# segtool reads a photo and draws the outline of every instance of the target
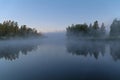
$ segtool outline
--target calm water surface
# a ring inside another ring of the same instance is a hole
[[[12,41],[14,40],[6,41],[1,41],[0,44],[0,80],[92,80],[120,80],[120,42],[118,41],[109,42],[91,41],[84,41],[70,40],[66,39],[65,34],[52,34],[45,37],[47,38],[42,39],[22,40],[18,40]]]

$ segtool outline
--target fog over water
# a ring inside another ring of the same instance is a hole
[[[120,73],[120,69],[119,71],[120,65],[120,42],[118,41],[82,41],[76,38],[70,39],[67,38],[65,32],[61,33],[47,33],[44,38],[30,39],[25,39],[10,40],[0,41],[0,80],[81,80],[88,80],[92,79],[103,80],[110,79],[108,80],[120,79],[119,75]]]

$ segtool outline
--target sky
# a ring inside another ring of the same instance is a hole
[[[5,20],[12,20],[17,21],[19,25],[23,25],[24,24],[30,27],[35,28],[39,31],[44,32],[61,31],[65,30],[68,25],[75,24],[85,23],[89,24],[95,22],[93,21],[98,20],[100,24],[103,22],[104,22],[106,26],[110,25],[113,19],[116,18],[120,18],[120,0],[0,0],[0,22],[2,22]]]

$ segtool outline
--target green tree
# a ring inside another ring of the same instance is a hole
[[[105,36],[105,34],[106,32],[104,23],[102,23],[100,30],[100,34],[101,36]]]
[[[6,37],[6,38],[18,36],[19,37],[23,37],[34,36],[38,36],[39,34],[36,29],[29,28],[25,25],[23,25],[20,27],[19,27],[17,22],[9,20],[6,20],[8,21],[4,21],[3,23],[0,23],[0,38]],[[40,35],[41,35],[41,34],[40,33]]]
[[[98,30],[99,28],[99,26],[98,21],[95,21],[93,25],[93,29]]]
[[[114,19],[110,27],[110,36],[111,36],[114,37],[112,36],[116,37],[120,36],[120,20]]]
[[[93,31],[92,35],[95,37],[99,37],[99,26],[98,21],[95,21],[93,25]]]

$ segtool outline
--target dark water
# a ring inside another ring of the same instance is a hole
[[[19,40],[1,41],[0,44],[0,80],[119,80],[120,78],[120,42],[118,41],[105,42],[95,41],[86,41],[68,40],[66,39],[65,34],[57,34],[55,35],[51,34],[47,37],[43,39],[23,40]]]

